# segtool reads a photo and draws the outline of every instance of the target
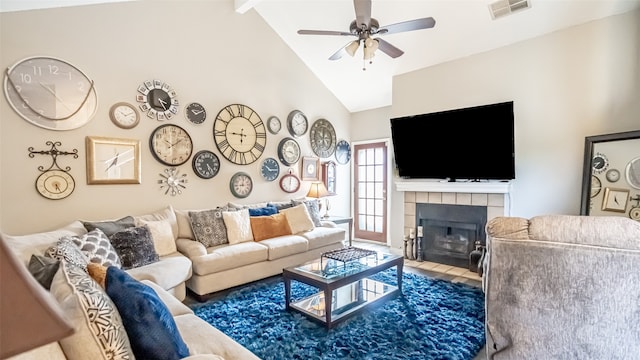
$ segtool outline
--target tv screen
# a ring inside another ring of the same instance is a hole
[[[498,103],[390,119],[393,146],[396,165],[400,178],[445,179],[451,181],[508,180],[515,179],[514,124],[513,102]]]

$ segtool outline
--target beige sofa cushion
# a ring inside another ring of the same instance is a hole
[[[170,220],[152,220],[136,219],[136,226],[144,226],[146,225],[150,232],[153,241],[154,247],[159,256],[163,256],[175,253],[177,249],[175,241],[176,237],[173,232],[172,224]]]
[[[243,242],[252,241],[254,240],[250,222],[250,217],[248,209],[243,209],[236,211],[223,211],[222,214],[227,231],[227,236],[229,244],[237,244]]]
[[[184,282],[191,277],[191,261],[186,257],[178,253],[175,253],[171,255],[160,257],[160,261],[140,267],[129,269],[126,272],[138,281],[149,280],[154,282],[164,289],[168,290],[173,288]]]
[[[179,232],[178,225],[175,213],[172,206],[170,205],[162,209],[152,213],[135,216],[134,217],[135,222],[138,222],[142,220],[147,221],[157,221],[164,220],[168,221],[171,225],[172,231],[174,238],[177,238]]]
[[[244,242],[239,244],[229,245],[223,245],[216,247],[208,248],[209,254],[191,259],[193,263],[193,272],[200,275],[205,275],[254,263],[268,260],[268,248],[258,242]]]
[[[298,235],[289,235],[287,236],[282,236],[261,241],[260,243],[268,247],[268,260],[273,260],[295,254],[305,252],[308,250],[308,240]]]
[[[312,230],[315,226],[311,218],[307,209],[306,205],[302,204],[290,208],[281,210],[281,213],[284,213],[290,226],[290,228],[293,234],[297,234],[306,231]]]
[[[80,236],[88,233],[81,221],[75,221],[63,227],[52,231],[23,235],[14,236],[6,234],[0,234],[17,257],[23,261],[26,266],[28,264],[32,254],[43,255],[48,248],[56,244],[59,239],[64,236]]]
[[[344,241],[345,239],[346,230],[342,228],[334,227],[321,227],[317,227],[310,231],[299,234],[308,240],[308,249],[310,250],[320,248],[332,244]]]

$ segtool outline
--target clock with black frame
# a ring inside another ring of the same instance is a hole
[[[179,102],[177,98],[176,93],[169,84],[160,80],[155,79],[146,81],[138,87],[138,93],[136,97],[137,102],[142,103],[139,105],[141,112],[146,113],[149,118],[157,119],[159,121],[172,119],[178,112]]]

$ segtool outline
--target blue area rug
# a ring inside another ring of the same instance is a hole
[[[298,313],[285,310],[284,297],[284,284],[281,277],[273,278],[251,284],[233,291],[224,297],[192,306],[195,314],[225,333],[264,360],[304,359],[385,359],[426,360],[430,359],[467,360],[473,359],[485,343],[484,324],[484,294],[479,288],[426,277],[411,273],[403,273],[403,296],[391,299],[350,318],[330,330]],[[314,293],[316,289],[292,280],[292,299],[301,299]],[[394,268],[373,276],[377,280],[396,285]]]

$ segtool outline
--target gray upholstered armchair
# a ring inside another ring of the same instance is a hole
[[[485,264],[487,359],[636,359],[640,357],[640,223],[624,217],[547,215],[530,218],[502,217],[493,219],[487,224],[488,254]]]

